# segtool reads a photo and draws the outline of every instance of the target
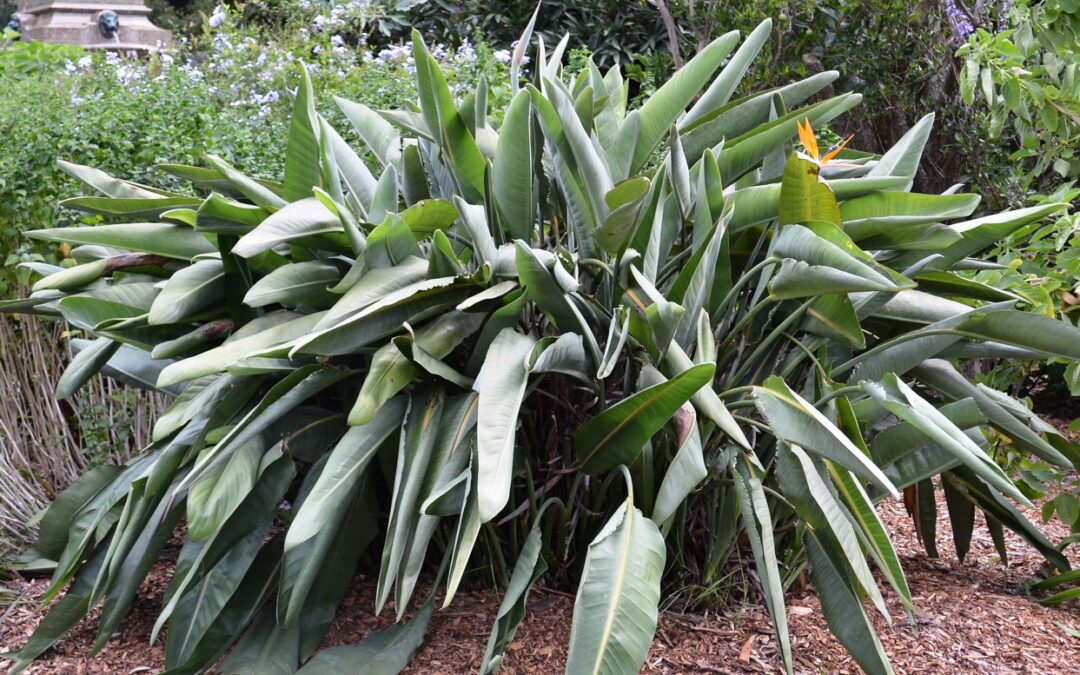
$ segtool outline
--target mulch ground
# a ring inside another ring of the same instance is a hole
[[[1080,673],[1080,640],[1069,636],[1062,626],[1080,631],[1080,602],[1056,608],[1042,607],[1025,596],[1023,584],[1039,571],[1042,557],[1007,530],[1008,566],[1002,566],[986,529],[978,521],[970,553],[963,564],[956,562],[944,505],[939,509],[938,538],[939,560],[926,557],[900,502],[887,502],[881,508],[904,564],[917,609],[918,633],[914,631],[894,594],[882,583],[893,621],[891,628],[875,613],[875,620],[883,643],[898,673]],[[664,612],[643,673],[719,673],[780,672],[776,643],[764,608],[750,605],[700,614]],[[147,644],[150,630],[171,571],[167,560],[154,570],[123,628],[95,659],[87,656],[95,634],[96,615],[91,615],[26,673],[76,675],[93,673],[128,674],[160,672],[164,648]],[[434,613],[426,642],[406,672],[431,674],[475,672],[500,599],[490,591],[461,592],[448,609]],[[572,615],[572,595],[539,587],[529,596],[527,616],[504,660],[504,673],[555,673],[563,671]],[[829,632],[814,593],[804,589],[788,596],[788,614],[797,673],[858,673],[859,669]],[[351,644],[391,622],[390,611],[373,618],[374,579],[358,577],[323,645]],[[48,586],[45,579],[16,579],[8,587],[24,600],[10,607],[0,622],[0,649],[8,652],[22,645],[42,616],[34,602]],[[1068,534],[1055,520],[1044,527],[1054,541]],[[1072,564],[1080,566],[1080,555],[1073,553]]]

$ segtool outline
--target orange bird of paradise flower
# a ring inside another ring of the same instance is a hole
[[[823,156],[820,155],[817,139],[807,117],[803,122],[797,122],[798,133],[800,141],[810,158],[819,165],[823,167],[840,153],[854,136],[850,135]]]

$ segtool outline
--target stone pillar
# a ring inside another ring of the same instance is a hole
[[[140,0],[18,0],[18,9],[14,17],[21,24],[18,29],[23,39],[77,45],[84,48],[144,53],[172,43],[171,33],[152,24],[149,18],[151,10]]]

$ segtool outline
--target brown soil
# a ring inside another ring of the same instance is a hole
[[[1059,608],[1044,608],[1025,596],[1022,585],[1041,568],[1041,556],[1007,531],[1008,567],[1002,567],[986,530],[978,522],[970,554],[963,565],[955,561],[945,508],[939,509],[938,541],[942,559],[928,559],[916,539],[911,522],[898,502],[882,504],[882,513],[890,527],[917,605],[918,633],[914,632],[895,596],[882,585],[894,623],[889,628],[878,614],[873,618],[897,673],[1080,673],[1080,640],[1069,636],[1062,626],[1080,631],[1080,604],[1074,602]],[[765,611],[756,605],[699,614],[664,612],[643,673],[714,673],[780,672],[776,643]],[[86,656],[94,637],[96,616],[91,616],[26,672],[40,674],[125,673],[160,672],[164,649],[146,644],[171,568],[167,561],[156,567],[127,621],[105,650],[94,659]],[[461,592],[449,609],[434,613],[426,643],[406,672],[431,674],[475,672],[499,601],[492,591]],[[572,615],[572,595],[540,587],[529,596],[527,616],[506,656],[503,673],[555,673],[563,671]],[[858,668],[827,629],[817,598],[808,589],[789,595],[788,612],[797,673],[858,673]],[[372,631],[389,625],[391,612],[372,617],[374,580],[358,576],[323,646],[355,643]],[[24,599],[7,610],[0,624],[0,649],[11,651],[22,645],[42,616],[34,601],[44,590],[48,581],[16,579],[9,588]],[[1057,521],[1045,525],[1054,540],[1068,534]],[[1080,555],[1072,554],[1073,565],[1080,565]]]

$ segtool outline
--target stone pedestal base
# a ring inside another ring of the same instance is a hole
[[[104,2],[89,0],[22,0],[15,16],[21,23],[19,31],[23,39],[77,45],[86,49],[101,49],[125,52],[147,52],[172,43],[171,33],[152,24],[148,18],[152,11],[139,0],[108,0]]]

